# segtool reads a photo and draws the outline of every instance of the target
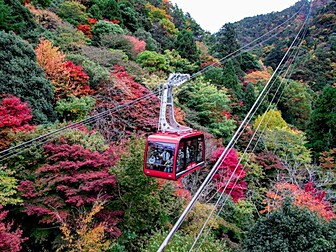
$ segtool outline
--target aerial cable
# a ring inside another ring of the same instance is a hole
[[[119,106],[104,111],[97,114],[75,123],[73,123],[58,129],[43,135],[20,144],[2,151],[0,153],[0,162],[1,162],[9,158],[15,156],[19,152],[21,153],[23,149],[26,150],[38,145],[40,141],[42,142],[52,137],[56,134],[58,134],[65,130],[80,127],[84,124],[89,124],[97,121],[98,119],[102,118],[111,113],[115,113],[128,107],[142,100],[147,99],[151,96],[155,95],[159,92],[150,93],[124,104],[118,105]]]
[[[228,155],[230,150],[232,147],[234,142],[246,123],[247,120],[250,116],[254,110],[263,94],[264,94],[271,81],[272,80],[292,48],[303,28],[302,26],[288,49],[275,70],[267,83],[261,92],[253,105],[242,122],[237,130],[234,134],[230,141],[214,165],[201,185],[198,190],[189,203],[173,227],[162,243],[158,250],[158,252],[163,250],[167,245],[169,241],[180,226],[198,199],[208,183],[209,183],[217,171],[219,166]],[[307,21],[309,14],[308,14],[304,24],[305,25]]]
[[[201,234],[204,230],[215,210],[218,206],[221,203],[221,206],[219,210],[216,215],[215,220],[217,220],[219,216],[219,215],[233,190],[233,189],[236,185],[244,170],[245,169],[242,169],[236,178],[233,185],[230,190],[229,193],[227,193],[225,198],[223,202],[220,202],[228,185],[231,181],[229,180],[226,185],[225,189],[222,192],[219,198],[213,208],[207,219],[201,229],[190,250],[188,251],[192,251],[193,248],[200,237]],[[265,114],[264,114],[255,131],[243,153],[240,158],[235,168],[233,173],[235,173],[238,167],[241,163],[243,159],[255,136],[258,132],[262,122],[264,120]],[[273,110],[272,113],[268,119],[258,139],[254,145],[253,148],[249,154],[247,159],[245,162],[245,164],[249,161],[252,155],[250,154],[254,152],[255,148],[259,142],[273,114]],[[270,102],[266,111],[269,111],[275,97],[279,98],[278,99],[274,106],[276,106],[280,100],[282,96],[284,90],[282,90],[280,95],[278,97],[277,94],[285,79],[282,79],[281,82],[276,91]],[[200,247],[204,242],[206,237],[209,233],[213,225],[212,223],[211,225],[208,229],[206,234],[198,248],[197,251],[201,248]],[[285,76],[286,76],[289,71],[289,66],[286,71]],[[294,58],[295,59],[298,53],[298,49]],[[289,62],[290,58],[289,57],[286,63]],[[292,67],[291,72],[292,72],[294,67]],[[284,64],[284,68],[285,66],[287,64]]]
[[[219,60],[221,62],[223,62],[230,58],[237,53],[246,48],[249,50],[252,48],[247,48],[251,45],[270,33],[271,33],[281,27],[295,17],[296,17],[296,15],[300,13],[303,7],[305,7],[305,2],[296,13],[295,13],[289,18],[277,26],[267,32],[261,36],[257,38],[246,44],[242,47],[233,52],[232,52]],[[196,77],[209,70],[217,64],[215,63],[212,64],[199,71],[191,76],[191,80],[192,79]],[[267,39],[266,39],[261,42],[264,42],[270,39],[272,36]],[[257,46],[259,44],[258,42]],[[253,46],[254,47],[257,45]]]
[[[39,142],[42,144],[47,141],[55,135],[61,133],[63,130],[77,128],[75,127],[80,127],[84,124],[89,124],[95,122],[99,119],[105,117],[113,112],[117,112],[120,110],[124,109],[124,107],[120,107],[121,105],[116,108],[113,108],[99,113],[93,116],[87,118],[81,121],[74,123],[68,125],[43,135],[27,141],[16,146],[7,149],[0,152],[0,162],[1,162],[7,159],[25,151],[21,149],[16,153],[15,150],[20,148],[29,149],[33,146],[37,146],[41,144],[37,143]],[[233,55],[238,52],[242,49],[253,43],[269,33],[269,32],[248,44],[243,47],[235,52],[231,53],[231,58],[236,58],[239,54]],[[201,70],[200,72],[204,72],[210,70],[211,65],[206,68]],[[158,94],[160,91],[160,87],[159,90],[151,93],[149,96]],[[271,38],[266,39],[260,42],[261,44]],[[128,106],[132,105],[132,102],[131,102],[124,105]],[[225,59],[228,59],[230,56],[229,54]],[[289,19],[282,23],[285,24]],[[138,99],[146,98],[145,96]],[[257,44],[252,47],[253,48],[259,44]],[[276,27],[271,30],[274,30],[278,27]],[[276,34],[271,37],[278,35]],[[281,25],[277,26],[280,27]],[[198,73],[194,74],[197,75]]]
[[[208,217],[206,221],[202,227],[190,250],[191,251],[200,237],[200,235],[209,221],[214,212],[218,205],[225,191],[233,176],[245,155],[253,140],[258,131],[261,124],[264,119],[265,115],[264,114],[248,144],[243,153],[232,174],[220,196]],[[283,89],[278,97],[277,94],[285,79],[284,77],[281,82],[271,100],[268,106],[267,111],[269,110],[276,96],[278,98],[275,105],[277,105],[283,95],[284,89]],[[226,197],[215,218],[216,221],[225,204],[228,198],[239,179],[243,171],[242,169],[240,173],[236,178],[234,184],[231,188],[230,192],[226,196]],[[262,132],[254,146],[252,152],[253,152],[266,128],[272,116],[271,114],[267,121],[262,131]],[[292,62],[294,62],[297,56],[304,37],[307,29],[305,29],[304,34],[299,44],[299,47],[296,52],[293,58]],[[285,75],[286,77],[290,69],[291,73],[287,76],[291,76],[294,68],[292,64],[287,68]],[[212,228],[213,223],[209,228],[206,234],[198,248],[197,251],[203,243],[211,228]],[[295,48],[289,57],[283,67],[284,68],[286,67],[286,63],[290,62],[291,56],[294,54]],[[248,162],[251,156],[251,152],[246,162]],[[294,44],[294,40],[291,46],[291,48]],[[299,33],[302,31],[300,29]],[[291,49],[289,47],[288,51]],[[286,78],[286,82],[288,82],[287,80]],[[292,67],[292,69],[289,68]]]
[[[248,123],[250,123],[250,121],[259,108],[259,107],[263,102],[264,100],[267,96],[269,91],[270,91],[274,84],[276,80],[276,78],[282,74],[283,70],[286,66],[286,65],[290,60],[290,59],[294,53],[294,49],[289,56],[285,64],[283,65],[281,70],[279,70],[279,72],[273,79],[269,79],[273,81],[272,82],[270,86],[266,92],[265,93],[255,110],[250,117],[251,118],[247,121],[246,125],[243,130],[246,128]],[[243,132],[242,130],[241,132],[237,137],[237,138],[233,144],[233,146],[235,145],[237,141],[240,137]],[[303,36],[304,38],[307,30],[307,28],[306,26],[304,33],[303,32]],[[208,201],[209,201],[216,195],[214,195],[207,200]],[[302,40],[302,38],[300,42],[299,40],[299,45],[301,45]],[[296,55],[297,55],[299,51],[297,51]],[[226,158],[225,156],[224,160]],[[294,58],[296,57],[295,55]],[[293,45],[294,47],[294,44]],[[287,76],[287,73],[286,74]]]
[[[104,117],[112,112],[117,112],[127,107],[132,105],[140,100],[145,99],[152,95],[156,95],[157,92],[152,92],[152,93],[139,98],[126,104],[120,105],[116,108],[110,109],[99,113],[95,115],[83,120],[66,126],[48,133],[36,138],[30,140],[13,147],[7,149],[0,152],[0,162],[1,162],[15,155],[15,150],[21,148],[28,149],[38,144],[37,141],[45,141],[46,138],[51,137],[55,134],[61,133],[64,130],[79,127],[84,124],[86,124],[94,122],[98,119]],[[298,12],[281,24],[271,30],[265,34],[244,46],[243,47],[222,59],[223,60],[228,58],[253,43],[284,24],[294,17],[298,13],[299,13],[301,9]],[[211,65],[206,68],[195,74],[191,77],[194,78],[202,72],[206,71]],[[20,149],[20,154],[22,151]]]

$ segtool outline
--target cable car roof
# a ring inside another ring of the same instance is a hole
[[[166,132],[166,133],[159,132],[151,135],[148,137],[148,141],[154,141],[171,142],[175,142],[179,141],[184,138],[193,137],[201,135],[203,135],[203,133],[195,130],[191,132],[183,132],[179,134],[177,133]]]

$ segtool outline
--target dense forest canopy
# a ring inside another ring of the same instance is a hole
[[[336,2],[332,0],[300,1],[283,11],[246,18],[238,22],[225,24],[214,34],[206,33],[193,17],[168,0],[0,0],[0,144],[0,251],[156,251],[224,151],[227,153],[177,232],[167,246],[165,251],[188,251],[193,245],[204,251],[336,251],[336,112]],[[143,170],[145,141],[147,136],[157,131],[160,109],[159,89],[171,73],[184,73],[192,76],[191,80],[174,89],[174,116],[179,123],[205,132],[206,166],[176,182],[144,176]],[[233,137],[243,125],[243,130],[231,145]]]

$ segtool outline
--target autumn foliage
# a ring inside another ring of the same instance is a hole
[[[142,40],[140,40],[133,36],[126,35],[127,40],[131,42],[133,46],[133,52],[135,56],[135,57],[140,53],[144,51],[145,51],[146,47],[146,42]]]
[[[26,102],[22,102],[18,97],[12,96],[6,96],[0,103],[0,149],[4,149],[8,147],[11,141],[11,140],[8,134],[12,131],[28,131],[33,129],[33,126],[29,125],[29,121],[33,118],[32,117],[31,111]]]
[[[244,199],[246,188],[247,190],[247,184],[244,180],[245,175],[246,177],[246,172],[242,164],[238,164],[238,155],[235,149],[230,149],[227,156],[224,160],[220,165],[217,172],[214,176],[213,179],[217,189],[221,194],[224,190],[224,193],[231,195],[232,199],[236,202],[240,199]],[[214,162],[219,158],[221,154],[224,150],[223,148],[219,148],[213,155],[212,160]]]
[[[53,46],[51,42],[43,38],[41,38],[38,46],[35,51],[37,56],[37,60],[38,64],[42,67],[46,74],[48,79],[51,81],[54,87],[55,96],[56,100],[62,99],[71,96],[79,97],[87,95],[93,93],[88,84],[89,77],[83,70],[81,66],[76,66],[73,62],[69,61],[65,61],[65,55],[60,51],[58,47]]]
[[[112,147],[105,151],[91,151],[78,144],[68,144],[66,139],[61,138],[56,142],[44,145],[44,153],[46,157],[46,163],[30,174],[30,179],[22,180],[18,187],[21,196],[25,201],[23,210],[28,216],[33,215],[40,218],[40,222],[45,224],[58,222],[59,218],[63,219],[70,218],[72,209],[78,208],[91,207],[97,199],[106,200],[113,198],[115,194],[116,179],[115,175],[109,174],[109,170],[115,162],[116,159]],[[101,218],[109,221],[110,226],[108,227],[111,232],[110,235],[115,237],[121,234],[115,226],[117,222],[117,212],[107,210],[103,213],[99,213]]]
[[[149,90],[140,84],[134,81],[134,77],[130,75],[123,67],[116,65],[109,81],[100,89],[98,95],[96,96],[97,102],[97,111],[103,111],[107,109],[115,108],[119,105],[123,106],[129,103],[133,103],[131,107],[126,107],[119,112],[118,110],[112,114],[112,119],[109,120],[108,124],[102,126],[102,132],[104,136],[110,139],[108,135],[120,133],[130,135],[135,130],[142,132],[152,132],[157,130],[160,101],[156,95],[151,95]],[[138,102],[133,102],[140,98],[142,98]],[[145,99],[142,97],[147,96]],[[113,118],[116,118],[115,122]]]
[[[270,212],[277,209],[282,206],[283,202],[286,197],[290,197],[293,201],[293,205],[301,206],[302,207],[307,208],[311,211],[316,212],[320,216],[327,220],[330,220],[336,217],[332,210],[332,204],[324,199],[326,193],[322,190],[317,190],[314,186],[312,180],[305,185],[304,189],[301,189],[299,186],[285,182],[282,182],[275,184],[274,189],[267,192],[267,198],[266,202],[267,204],[265,208],[262,212]]]
[[[19,229],[13,230],[12,231],[14,222],[13,221],[7,222],[5,222],[5,219],[9,211],[5,211],[1,209],[4,207],[0,204],[0,251],[13,252],[21,251],[21,243],[25,241],[26,239],[22,237],[22,231]]]
[[[92,35],[91,31],[91,27],[89,25],[83,24],[79,24],[77,27],[77,29],[81,31],[90,38],[92,38],[93,35]]]

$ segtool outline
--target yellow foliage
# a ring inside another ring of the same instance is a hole
[[[185,222],[186,224],[181,227],[181,230],[186,233],[192,236],[197,236],[197,235],[210,214],[215,206],[212,204],[208,204],[197,202],[196,203],[193,209],[192,209],[187,217]],[[210,219],[207,224],[207,227],[213,227],[211,228],[216,229],[220,226],[218,225],[219,221],[215,219],[216,215],[216,213],[214,213]]]
[[[277,128],[283,129],[281,128],[288,128],[288,126],[284,119],[282,118],[281,113],[280,111],[272,109],[271,109],[262,115],[258,115],[257,119],[254,122],[252,128],[255,129],[259,128],[259,130],[269,129],[269,130]]]
[[[74,227],[71,227],[70,225],[63,221],[61,227],[63,245],[57,249],[58,252],[63,251],[74,252],[83,251],[88,252],[107,251],[111,246],[111,241],[105,239],[105,228],[106,224],[105,222],[101,222],[95,225],[94,216],[103,209],[104,201],[96,201],[93,206],[90,212],[85,212],[81,213]]]

